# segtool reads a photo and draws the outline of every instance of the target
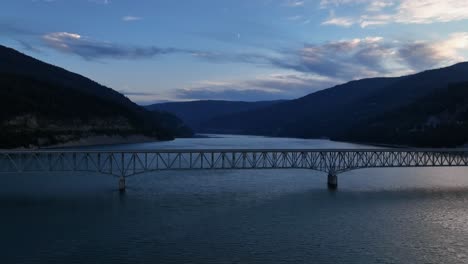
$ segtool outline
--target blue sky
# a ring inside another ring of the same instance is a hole
[[[397,76],[465,61],[468,55],[468,1],[464,0],[254,0],[2,0],[0,11],[0,43],[14,48],[34,57],[84,75],[125,94],[137,103],[148,104],[155,102],[206,99],[244,100],[249,101],[294,98],[350,80],[378,76]]]

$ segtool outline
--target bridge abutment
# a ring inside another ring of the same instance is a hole
[[[328,189],[332,190],[336,190],[338,186],[338,178],[336,173],[334,172],[329,172],[328,175],[328,182],[327,180],[328,185]]]
[[[120,192],[124,192],[126,188],[126,180],[124,176],[121,176],[119,179],[119,190]]]

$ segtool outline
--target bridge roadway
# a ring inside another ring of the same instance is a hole
[[[400,148],[388,149],[375,149],[185,149],[127,150],[48,150],[26,151],[0,151],[0,173],[53,172],[94,172],[112,175],[119,178],[119,187],[121,191],[125,190],[125,181],[127,177],[148,172],[172,170],[221,170],[244,169],[309,169],[328,173],[328,188],[337,189],[338,181],[337,175],[347,171],[366,168],[409,167],[441,167],[468,166],[468,149],[404,149]]]

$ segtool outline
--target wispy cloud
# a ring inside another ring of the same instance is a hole
[[[431,68],[447,66],[467,59],[468,47],[468,32],[460,32],[451,34],[438,40],[426,40],[406,41],[390,40],[377,36],[373,36],[320,43],[305,43],[303,47],[278,50],[272,50],[267,53],[258,52],[244,53],[235,53],[171,47],[163,48],[156,46],[131,46],[96,40],[76,33],[64,32],[56,32],[41,35],[42,45],[30,45],[26,42],[21,43],[25,49],[30,50],[45,46],[60,52],[77,55],[87,60],[116,59],[134,60],[139,59],[149,59],[159,56],[175,54],[181,54],[212,63],[239,63],[259,65],[273,69],[291,72],[288,74],[263,76],[253,80],[210,83],[202,83],[197,86],[178,90],[177,98],[192,99],[212,98],[221,99],[231,96],[235,98],[275,99],[282,98],[291,98],[316,90],[325,88],[337,83],[361,78],[381,76],[394,76],[412,73]],[[141,94],[127,92],[128,96],[152,96]],[[12,28],[6,27],[10,32]]]
[[[447,39],[435,42],[419,41],[405,45],[398,50],[400,56],[407,64],[410,68],[420,70],[432,67],[444,66],[463,61],[467,59],[464,54],[468,49],[468,32],[452,33]]]
[[[313,73],[318,75],[347,80],[380,76],[393,76],[411,73],[431,68],[447,66],[467,59],[465,55],[468,50],[468,32],[452,33],[446,40],[432,41],[409,41],[405,42],[393,41],[388,41],[380,37],[371,37],[330,42],[322,44],[307,44],[300,50],[292,51],[280,60],[271,60],[271,63],[279,67],[305,73]]]
[[[176,89],[174,98],[188,100],[203,99],[260,100],[270,100],[282,98],[294,98],[354,79],[385,76],[399,76],[413,73],[432,68],[447,66],[467,59],[464,55],[468,50],[468,32],[453,33],[446,40],[432,41],[410,41],[406,42],[394,41],[387,41],[381,37],[368,37],[337,41],[320,44],[306,44],[302,49],[284,51],[281,58],[265,58],[271,65],[280,69],[291,70],[290,74],[274,74],[267,76],[260,76],[253,80],[237,81],[205,81],[183,89]]]
[[[297,16],[291,16],[286,19],[293,21],[301,20],[303,17],[299,15],[295,15]]]
[[[122,90],[118,90],[118,92],[127,96],[145,96],[143,97],[152,96],[159,96],[160,94],[161,93],[148,92],[134,91],[130,91],[126,89]]]
[[[23,48],[25,50],[37,53],[41,53],[41,49],[35,45],[32,44],[26,41],[19,39],[17,41]]]
[[[158,55],[179,53],[192,54],[196,54],[197,51],[173,48],[160,48],[155,46],[145,47],[137,47],[120,45],[109,42],[98,41],[81,35],[76,33],[62,32],[55,32],[43,35],[42,39],[46,46],[62,52],[78,55],[88,60],[103,59],[138,59],[151,58]]]
[[[378,12],[395,5],[394,1],[382,0],[379,1],[374,1],[370,2],[366,9],[367,11],[374,12]]]
[[[325,88],[338,83],[338,80],[313,75],[303,74],[273,74],[265,76],[258,76],[255,80],[233,81],[203,81],[186,88],[175,90],[174,97],[178,99],[189,100],[215,99],[222,100],[244,100],[248,101],[269,100],[274,100],[288,98],[296,98],[305,94]]]
[[[321,0],[320,2],[320,6],[321,8],[338,7],[342,5],[347,5],[354,4],[352,5],[367,3],[374,1],[372,0]]]
[[[164,48],[156,46],[138,46],[122,45],[115,43],[96,40],[76,33],[64,32],[55,32],[45,34],[41,36],[42,42],[48,47],[61,52],[77,55],[87,60],[110,59],[149,59],[159,55],[180,54],[185,54],[201,60],[217,63],[233,63],[231,62],[263,65],[270,64],[271,57],[258,53],[231,53],[191,49],[178,48],[172,47]]]
[[[106,5],[111,3],[111,0],[89,0],[87,1],[92,2],[100,4],[106,4]]]
[[[17,24],[10,22],[4,21],[0,21],[0,34],[5,35],[15,36],[20,35],[37,35],[38,33],[30,29],[28,29],[24,27],[18,26]]]
[[[260,65],[277,68],[293,70],[299,72],[334,78],[339,78],[344,80],[383,75],[393,75],[403,72],[410,72],[439,66],[443,66],[464,60],[464,52],[468,51],[468,33],[464,32],[451,34],[446,40],[432,41],[409,41],[405,42],[393,41],[387,41],[380,37],[369,37],[327,42],[322,44],[306,44],[300,49],[291,49],[277,50],[270,54],[258,53],[233,53],[169,47],[163,48],[155,46],[137,47],[117,44],[109,42],[98,41],[75,33],[63,32],[56,32],[43,35],[42,39],[44,44],[48,47],[58,51],[78,55],[88,60],[107,59],[148,59],[160,55],[183,54],[213,63],[240,63]]]
[[[286,58],[280,60],[272,61],[279,67],[291,69],[299,72],[312,73],[322,76],[327,76],[347,80],[383,74],[388,74],[389,69],[385,66],[385,59],[391,51],[383,41],[383,39],[378,37],[367,37],[369,38],[345,40],[325,43],[320,45],[314,44],[307,44],[301,49],[295,51]]]
[[[358,24],[362,27],[374,25],[380,25],[393,23],[410,24],[427,24],[441,22],[448,22],[468,19],[468,1],[464,0],[446,0],[442,1],[438,0],[380,0],[376,1],[366,0],[322,0],[320,6],[323,8],[338,8],[345,5],[358,5],[362,6],[360,14],[352,18],[333,17],[322,23],[326,25],[344,26],[348,27],[353,24]],[[339,23],[345,21],[347,23]]]
[[[348,27],[352,26],[355,22],[353,18],[345,17],[336,17],[335,12],[332,10],[330,13],[329,18],[323,22],[322,21],[322,25],[331,25],[344,27]]]
[[[285,5],[289,7],[298,7],[303,6],[305,5],[305,1],[303,0],[289,0],[285,2]]]
[[[143,19],[142,17],[134,16],[124,16],[123,18],[122,16],[122,21],[129,22],[142,20]]]
[[[416,1],[412,0],[403,0],[397,8],[397,12],[395,16],[398,22],[405,23],[422,23],[445,22],[468,19],[468,1],[464,0],[446,0],[442,1],[438,0],[420,0]]]
[[[179,90],[176,99],[195,100],[220,100],[243,101],[249,101],[272,100],[276,100],[285,98],[281,94],[277,94],[274,92],[261,89],[243,89],[227,88],[219,89],[219,87],[208,87],[204,89],[185,89]]]

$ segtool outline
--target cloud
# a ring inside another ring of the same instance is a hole
[[[41,53],[41,49],[37,47],[34,45],[33,45],[26,41],[22,40],[17,40],[17,41],[25,50],[37,53]]]
[[[279,67],[287,68],[306,73],[313,73],[322,76],[345,79],[352,79],[362,77],[373,76],[378,74],[387,73],[387,69],[384,65],[384,56],[389,52],[387,47],[383,43],[383,39],[378,37],[367,37],[369,38],[345,40],[333,42],[328,42],[320,45],[314,44],[307,44],[302,48],[289,55],[288,59],[277,60],[272,62]]]
[[[363,28],[370,26],[377,25],[384,25],[389,23],[389,21],[392,21],[392,16],[390,15],[385,15],[383,14],[379,15],[362,15],[359,21],[360,26]]]
[[[306,1],[296,0],[289,0],[287,1],[286,1],[285,5],[289,7],[299,7],[304,6],[305,2]]]
[[[339,17],[331,16],[329,19],[323,22],[322,21],[322,25],[331,25],[344,27],[348,27],[352,26],[355,22],[352,18],[346,17]]]
[[[299,96],[320,90],[342,82],[342,80],[329,77],[306,73],[292,73],[290,74],[271,74],[267,76],[261,76],[253,80],[245,81],[243,86],[250,87],[256,87],[274,91],[283,95],[283,98],[295,98]]]
[[[122,21],[127,22],[138,21],[143,19],[142,17],[134,16],[124,16],[123,18],[122,16]]]
[[[321,0],[320,2],[320,6],[321,8],[338,7],[344,5],[345,5],[354,4],[352,5],[367,3],[373,1],[371,0]]]
[[[378,12],[383,10],[384,9],[395,5],[396,4],[392,1],[372,1],[368,6],[366,9],[367,11],[374,12]]]
[[[468,32],[460,32],[449,35],[446,39],[437,41],[388,41],[381,37],[368,37],[328,42],[321,44],[305,44],[301,49],[283,50],[280,57],[261,57],[265,62],[277,68],[290,71],[290,73],[273,74],[265,76],[260,76],[252,80],[234,81],[205,81],[183,89],[176,89],[172,97],[185,100],[210,99],[255,101],[262,100],[271,100],[283,98],[294,98],[351,80],[371,77],[392,76],[399,76],[413,73],[432,68],[442,67],[466,60],[465,54],[468,50]]]
[[[110,42],[98,41],[76,33],[64,32],[54,32],[52,33],[44,34],[41,38],[44,44],[48,47],[64,53],[74,54],[88,60],[107,59],[148,59],[159,55],[180,54],[185,54],[192,57],[214,63],[243,63],[263,65],[270,64],[270,57],[257,53],[229,53],[191,49],[173,48],[175,47],[164,48],[153,46],[138,47],[134,46],[122,45]]]
[[[207,99],[220,100],[241,100],[248,101],[273,100],[289,98],[291,99],[335,85],[341,81],[322,76],[307,74],[273,74],[265,76],[259,76],[253,80],[233,81],[203,81],[187,88],[175,90],[173,97],[179,100],[203,100]]]
[[[398,51],[400,56],[410,68],[420,70],[453,64],[459,62],[464,61],[468,58],[462,55],[464,51],[468,51],[468,33],[464,32],[451,34],[446,40],[444,40],[432,43],[420,41],[408,44],[402,47]]]
[[[177,93],[177,98],[181,99],[200,100],[219,100],[242,101],[251,101],[268,100],[272,100],[285,99],[280,95],[278,95],[273,92],[267,91],[260,89],[237,89],[233,88],[231,89],[224,89],[220,90],[208,89],[190,89],[180,90],[178,94]]]
[[[40,53],[41,51],[35,40],[38,34],[37,32],[25,28],[3,20],[0,24],[0,35],[9,36],[16,41],[22,46],[24,50]]]
[[[132,91],[126,90],[119,90],[118,92],[127,96],[156,96],[160,95],[159,93],[149,92]]]
[[[139,59],[150,58],[159,55],[180,53],[191,54],[198,53],[195,51],[172,48],[161,48],[153,46],[147,47],[141,47],[125,46],[107,42],[97,41],[81,35],[80,34],[65,32],[55,32],[53,33],[49,33],[42,36],[43,41],[47,47],[66,53],[75,54],[88,60],[103,59]]]
[[[406,42],[388,41],[380,37],[369,37],[329,42],[322,44],[306,44],[299,50],[291,51],[280,59],[271,59],[270,62],[277,67],[304,73],[310,73],[337,79],[348,80],[370,77],[383,76],[395,76],[403,73],[405,74],[436,67],[442,67],[466,60],[465,54],[468,50],[468,32],[452,33],[446,40],[434,41],[410,41]]]
[[[111,3],[111,0],[89,0],[87,1],[92,2],[100,4],[104,4],[106,5]]]
[[[468,19],[468,1],[464,0],[446,0],[442,1],[438,0],[403,0],[397,8],[398,11],[396,15],[397,21],[403,23],[421,23],[444,22],[454,21]]]
[[[288,20],[295,21],[303,19],[303,17],[299,15],[295,15],[297,16],[291,16],[287,18]]]
[[[37,35],[38,33],[32,30],[19,26],[14,23],[5,21],[0,21],[0,34],[3,35]]]
[[[349,27],[352,24],[359,24],[363,27],[374,25],[380,25],[393,23],[408,24],[425,24],[456,21],[468,19],[468,1],[464,0],[382,0],[375,1],[366,0],[322,0],[320,4],[321,8],[338,8],[347,5],[363,6],[360,14],[355,17],[351,18],[334,17],[323,22],[324,25],[332,25]],[[341,23],[345,18],[347,23]]]
[[[311,76],[345,81],[362,78],[381,76],[393,76],[403,73],[410,73],[430,68],[446,66],[466,59],[465,54],[468,50],[468,33],[462,32],[453,34],[441,41],[409,41],[405,42],[393,41],[388,41],[380,37],[369,36],[364,38],[346,39],[338,41],[332,41],[320,44],[306,43],[302,48],[278,50],[268,53],[232,53],[190,49],[172,48],[163,48],[155,46],[137,47],[94,40],[76,33],[62,32],[56,32],[43,35],[42,40],[47,47],[66,53],[75,54],[88,60],[111,59],[148,59],[158,56],[174,54],[182,54],[213,63],[239,63],[252,64],[279,69],[283,69]],[[217,87],[229,87],[231,92],[238,95],[254,87],[258,97],[260,97],[258,87],[264,92],[266,87],[262,84],[268,83],[268,93],[277,95],[278,90],[270,90],[277,84],[282,84],[278,79],[271,80],[271,79],[239,84],[215,85]],[[288,78],[288,85],[299,85]],[[306,84],[311,86],[315,81],[307,80]],[[281,90],[282,95],[287,95],[284,90]],[[209,92],[213,95],[218,93]]]
[[[210,62],[215,63],[242,63],[251,64],[262,65],[266,66],[271,65],[271,61],[277,57],[274,57],[260,53],[230,53],[211,51],[204,51],[198,50],[200,51],[192,51],[191,55],[196,58]]]

